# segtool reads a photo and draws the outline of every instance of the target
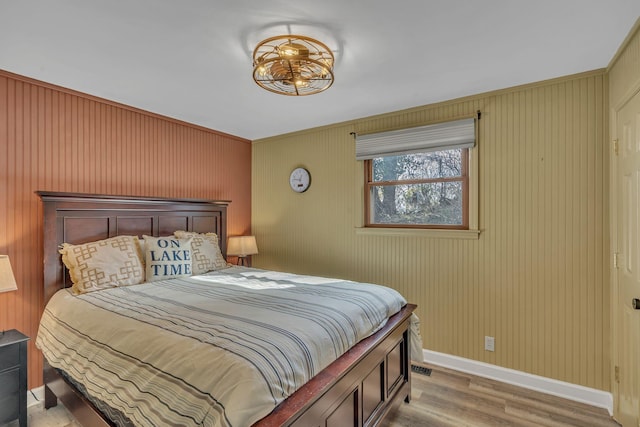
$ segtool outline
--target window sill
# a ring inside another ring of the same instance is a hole
[[[365,227],[356,227],[355,231],[357,235],[370,235],[407,236],[413,236],[435,238],[455,239],[474,240],[478,240],[481,232],[480,230],[459,230],[437,229],[425,229],[393,228]]]

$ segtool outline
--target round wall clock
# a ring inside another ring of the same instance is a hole
[[[305,191],[309,188],[311,179],[309,171],[304,168],[299,167],[293,170],[290,175],[290,185],[292,190],[296,192],[301,193]]]

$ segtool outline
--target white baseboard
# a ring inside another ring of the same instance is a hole
[[[44,400],[44,386],[41,386],[27,391],[27,408],[38,405],[41,405]]]
[[[478,361],[423,349],[425,362],[463,372],[495,380],[579,402],[606,409],[613,416],[613,397],[611,393],[545,377],[535,375]]]

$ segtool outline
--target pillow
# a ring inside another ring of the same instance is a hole
[[[69,271],[73,284],[72,291],[75,295],[114,287],[138,284],[144,281],[144,270],[141,257],[137,243],[137,236],[117,236],[108,239],[86,243],[81,245],[73,245],[65,242],[59,251],[62,255],[62,260]]]
[[[217,234],[213,233],[206,233],[204,234],[179,230],[174,232],[174,235],[179,238],[192,238],[191,242],[193,257],[192,262],[193,274],[202,274],[214,270],[219,270],[227,267],[227,263],[222,254],[219,245],[219,240]]]
[[[137,243],[139,252],[141,255],[143,266],[144,268],[145,264],[145,261],[146,247],[144,239],[142,239],[138,238]]]
[[[179,277],[183,277],[192,275],[192,260],[191,239],[180,239],[173,236],[161,237],[153,237],[144,235],[144,238],[146,251],[145,255],[146,271],[146,281],[150,282]]]

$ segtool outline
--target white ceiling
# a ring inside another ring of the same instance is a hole
[[[640,14],[640,0],[259,0],[0,0],[0,69],[20,74],[253,140],[294,131],[427,104],[473,94],[606,67]],[[260,89],[252,79],[251,53],[256,43],[268,36],[297,32],[320,39],[336,53],[335,84],[324,93],[303,97],[282,96]]]

